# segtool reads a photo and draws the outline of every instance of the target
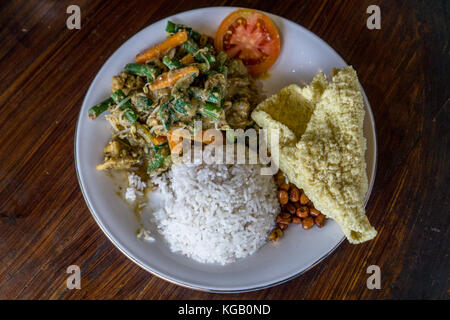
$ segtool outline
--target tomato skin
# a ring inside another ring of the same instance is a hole
[[[276,61],[280,52],[280,37],[277,28],[271,19],[265,13],[251,9],[238,9],[230,14],[223,20],[216,33],[214,41],[215,47],[217,51],[223,51],[233,58],[241,58],[244,63],[247,67],[252,75],[261,74],[268,70]],[[235,47],[227,47],[226,42],[232,43]],[[257,39],[258,43],[254,44],[252,40]]]

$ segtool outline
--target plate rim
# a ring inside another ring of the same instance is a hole
[[[310,270],[322,262],[333,253],[346,239],[345,234],[338,243],[315,262],[305,269],[293,275],[279,281],[263,285],[241,289],[230,290],[226,289],[214,289],[191,285],[171,278],[160,273],[146,266],[129,254],[112,236],[96,215],[86,194],[85,188],[78,169],[79,165],[77,159],[78,130],[82,115],[81,109],[93,87],[91,86],[108,63],[115,52],[124,46],[135,36],[154,24],[181,14],[188,13],[195,11],[221,9],[238,9],[246,7],[224,6],[211,6],[182,11],[160,19],[142,28],[120,45],[108,58],[99,69],[91,82],[87,91],[84,97],[76,123],[74,137],[74,162],[78,183],[85,202],[93,218],[104,234],[115,247],[130,260],[143,269],[153,275],[164,280],[182,287],[203,292],[216,293],[222,293],[226,294],[252,292],[269,288],[288,282],[296,278]],[[372,109],[370,103],[362,85],[360,84],[361,90],[370,120],[373,127],[374,155],[374,162],[371,173],[373,178],[369,182],[368,189],[366,193],[365,206],[370,198],[376,177],[378,158],[377,136],[376,125]],[[291,20],[275,14],[261,10],[257,10],[270,16],[274,16],[278,18],[294,24],[301,29],[317,40],[323,43],[333,50],[344,62],[347,66],[348,64],[334,48],[321,38],[305,27]]]

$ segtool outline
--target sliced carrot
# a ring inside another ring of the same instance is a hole
[[[184,65],[188,65],[194,63],[195,61],[194,56],[190,53],[189,53],[184,56],[184,57],[180,59],[180,62],[184,64]]]
[[[168,72],[162,74],[156,78],[154,82],[150,84],[149,88],[151,89],[149,90],[155,90],[164,88],[169,86],[175,83],[182,78],[191,74],[199,75],[199,69],[196,67],[192,66],[188,66],[183,68],[172,70]]]
[[[185,42],[188,38],[187,31],[182,31],[173,35],[169,38],[163,42],[137,55],[135,59],[137,63],[142,64],[149,60],[157,57],[161,54]]]
[[[182,152],[182,136],[181,136],[174,134],[175,130],[174,128],[173,130],[169,131],[167,135],[169,146],[171,153],[176,154],[181,154]]]
[[[167,142],[167,138],[164,136],[154,136],[153,138],[152,136],[152,141],[154,145],[161,145]]]

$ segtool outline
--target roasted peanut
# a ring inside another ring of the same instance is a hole
[[[279,229],[283,230],[287,229],[288,225],[289,224],[279,223],[277,224],[278,228],[281,228]]]
[[[296,215],[300,218],[307,218],[309,215],[309,208],[305,206],[302,206],[296,210]]]
[[[300,197],[300,199],[299,199],[301,204],[304,205],[308,204],[310,201],[309,199],[303,191]]]
[[[281,237],[283,233],[283,231],[279,228],[277,228],[273,230],[270,235],[269,238],[270,241],[278,241]]]
[[[278,193],[278,198],[281,205],[284,205],[288,203],[289,198],[288,193],[284,190],[279,190]]]
[[[283,183],[278,187],[282,190],[289,191],[290,187],[290,184],[283,182],[285,183]]]
[[[301,224],[301,219],[299,217],[295,216],[293,216],[292,219],[291,223],[294,224]]]
[[[314,218],[314,221],[317,226],[317,227],[321,228],[323,227],[325,222],[325,217],[326,219],[325,215],[324,215],[320,213],[319,215]]]
[[[282,212],[277,217],[276,222],[278,223],[289,224],[292,220],[291,214]]]
[[[298,188],[294,186],[290,189],[289,198],[289,200],[294,203],[299,201],[300,197],[300,192]]]
[[[308,217],[302,220],[302,225],[303,229],[307,230],[308,229],[309,229],[314,226],[314,219],[312,217]]]
[[[296,208],[293,203],[288,202],[285,206],[285,210],[291,214],[295,214],[296,212]]]
[[[302,224],[303,229],[307,230],[316,225],[320,228],[324,226],[326,218],[319,210],[315,209],[313,204],[309,198],[306,195],[303,190],[298,188],[294,184],[289,183],[285,175],[279,170],[274,177],[275,181],[278,186],[278,194],[277,194],[280,205],[281,203],[282,212],[277,216],[276,220],[277,228],[271,232],[269,239],[276,242],[282,235],[284,230],[286,230],[289,224]]]

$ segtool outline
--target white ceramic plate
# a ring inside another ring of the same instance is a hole
[[[109,125],[101,118],[93,121],[88,118],[88,109],[110,95],[111,77],[121,72],[126,63],[134,61],[135,55],[148,47],[164,40],[166,23],[170,20],[188,25],[199,31],[213,36],[222,19],[237,8],[223,7],[213,7],[183,12],[159,21],[145,28],[123,44],[107,61],[100,70],[91,84],[83,103],[77,125],[75,141],[75,160],[80,186],[88,206],[98,224],[114,245],[133,261],[146,270],[162,278],[180,285],[201,290],[221,292],[236,292],[256,290],[279,284],[303,273],[326,257],[343,242],[344,236],[338,224],[329,219],[324,228],[305,231],[298,226],[291,226],[281,240],[275,244],[269,242],[253,255],[225,266],[202,264],[178,254],[172,253],[162,237],[157,236],[154,243],[136,239],[137,220],[129,208],[116,194],[117,188],[106,174],[95,169],[96,164],[102,163],[103,149],[110,137]],[[277,62],[270,70],[271,75],[264,83],[264,89],[270,96],[290,83],[308,84],[319,70],[329,74],[332,68],[346,66],[345,61],[327,44],[308,30],[290,21],[278,16],[270,15],[278,28],[282,39],[281,52]],[[364,134],[367,140],[367,150],[366,155],[369,186],[366,202],[370,194],[375,176],[376,158],[376,139],[373,115],[365,95],[366,115],[364,122]]]

